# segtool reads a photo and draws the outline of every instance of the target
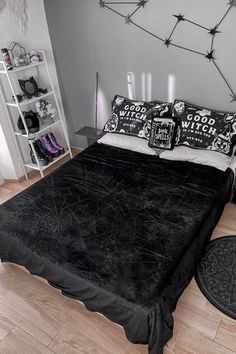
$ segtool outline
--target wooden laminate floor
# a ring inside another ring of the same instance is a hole
[[[37,277],[29,275],[23,268],[10,264],[0,264],[0,354],[112,354],[147,354],[147,346],[133,345],[127,341],[122,328],[106,319],[101,315],[87,311],[81,303],[65,297],[57,290],[51,287],[43,280]],[[209,303],[199,290],[193,279],[183,294],[174,313],[175,325],[173,338],[166,347],[164,354],[236,354],[236,322],[220,312]],[[224,235],[236,234],[236,205],[228,203],[225,208],[223,215],[212,236],[214,238]],[[33,174],[29,180],[21,183],[6,183],[0,187],[0,203],[2,203],[38,180],[38,174]]]

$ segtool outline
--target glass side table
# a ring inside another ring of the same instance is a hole
[[[88,146],[92,144],[98,140],[103,134],[103,131],[99,129],[86,126],[82,128],[75,132],[76,135],[84,136],[87,137],[87,142]]]

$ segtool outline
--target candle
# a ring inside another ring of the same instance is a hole
[[[128,72],[127,75],[128,92],[128,98],[131,99],[135,99],[135,77],[133,72]]]
[[[150,101],[152,100],[152,75],[151,73],[147,73],[147,100]]]
[[[145,101],[146,101],[146,74],[143,72],[142,71],[141,78],[141,84],[142,96],[142,100]]]
[[[171,74],[169,74],[168,77],[168,101],[173,103],[176,98],[176,79],[175,75]]]

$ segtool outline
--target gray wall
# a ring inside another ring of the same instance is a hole
[[[98,0],[44,0],[46,12],[64,103],[66,115],[73,145],[82,147],[86,144],[82,138],[78,138],[72,133],[85,125],[92,125],[94,120],[94,104],[95,72],[99,71],[101,88],[104,94],[105,107],[99,110],[99,123],[101,127],[107,117],[108,104],[116,93],[127,95],[126,74],[129,70],[135,73],[137,84],[140,88],[140,78],[142,72],[151,72],[153,76],[153,98],[167,99],[167,83],[168,73],[176,75],[177,85],[176,96],[195,103],[219,109],[236,110],[236,103],[230,103],[229,90],[217,72],[215,67],[204,58],[172,47],[168,49],[157,40],[131,25],[126,25],[123,19],[107,10],[99,7]],[[227,9],[227,1],[217,0],[201,0],[197,1],[189,0],[150,0],[145,8],[140,10],[134,18],[137,23],[164,38],[168,36],[175,22],[173,14],[182,13],[188,18],[207,27],[214,27]],[[232,86],[236,91],[236,70],[235,66],[236,48],[236,7],[233,7],[221,28],[223,33],[217,35],[215,43],[217,63]],[[206,53],[210,45],[210,36],[206,31],[184,22],[180,24],[174,36],[175,42],[181,45],[187,46]],[[128,8],[116,7],[121,11],[130,12]],[[137,89],[137,98],[141,98],[141,91]]]

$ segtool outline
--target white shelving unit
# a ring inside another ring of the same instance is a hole
[[[14,100],[10,101],[6,98],[4,92],[1,92],[2,98],[4,99],[5,105],[7,109],[7,115],[12,133],[13,139],[15,140],[18,151],[20,157],[22,168],[24,172],[26,179],[28,179],[27,168],[30,169],[38,170],[43,178],[44,176],[44,171],[49,167],[68,154],[72,157],[72,154],[70,146],[69,140],[58,101],[56,96],[51,77],[49,72],[47,60],[44,51],[39,51],[42,59],[39,63],[31,64],[15,68],[12,70],[8,70],[4,62],[0,61],[1,70],[0,71],[0,76],[5,75],[10,88],[11,93]],[[15,81],[14,73],[18,75],[22,72],[36,67],[38,73],[38,69],[40,66],[44,66],[46,70],[47,75],[50,88],[46,94],[42,94],[37,97],[19,102],[17,97],[17,93],[14,88],[14,79]],[[34,147],[33,142],[40,134],[44,132],[49,131],[54,127],[61,125],[63,135],[67,145],[67,147],[64,154],[56,158],[50,163],[46,166],[41,166],[39,163],[38,157]],[[56,121],[49,125],[44,126],[40,126],[40,130],[32,135],[29,131],[25,119],[24,114],[22,109],[31,104],[50,96],[54,99],[57,110],[58,116]],[[25,160],[22,152],[20,144],[18,138],[27,139],[35,157],[36,164]],[[16,130],[12,120],[12,116],[10,111],[13,107],[16,109],[21,117],[26,134],[23,134]]]
[[[45,94],[41,94],[39,97],[35,97],[31,99],[25,100],[24,101],[15,103],[16,102],[5,102],[7,106],[14,107],[18,108],[18,106],[21,107],[28,105],[32,103],[34,103],[40,99],[42,99],[50,96],[54,94],[54,92],[52,91],[49,92]]]

